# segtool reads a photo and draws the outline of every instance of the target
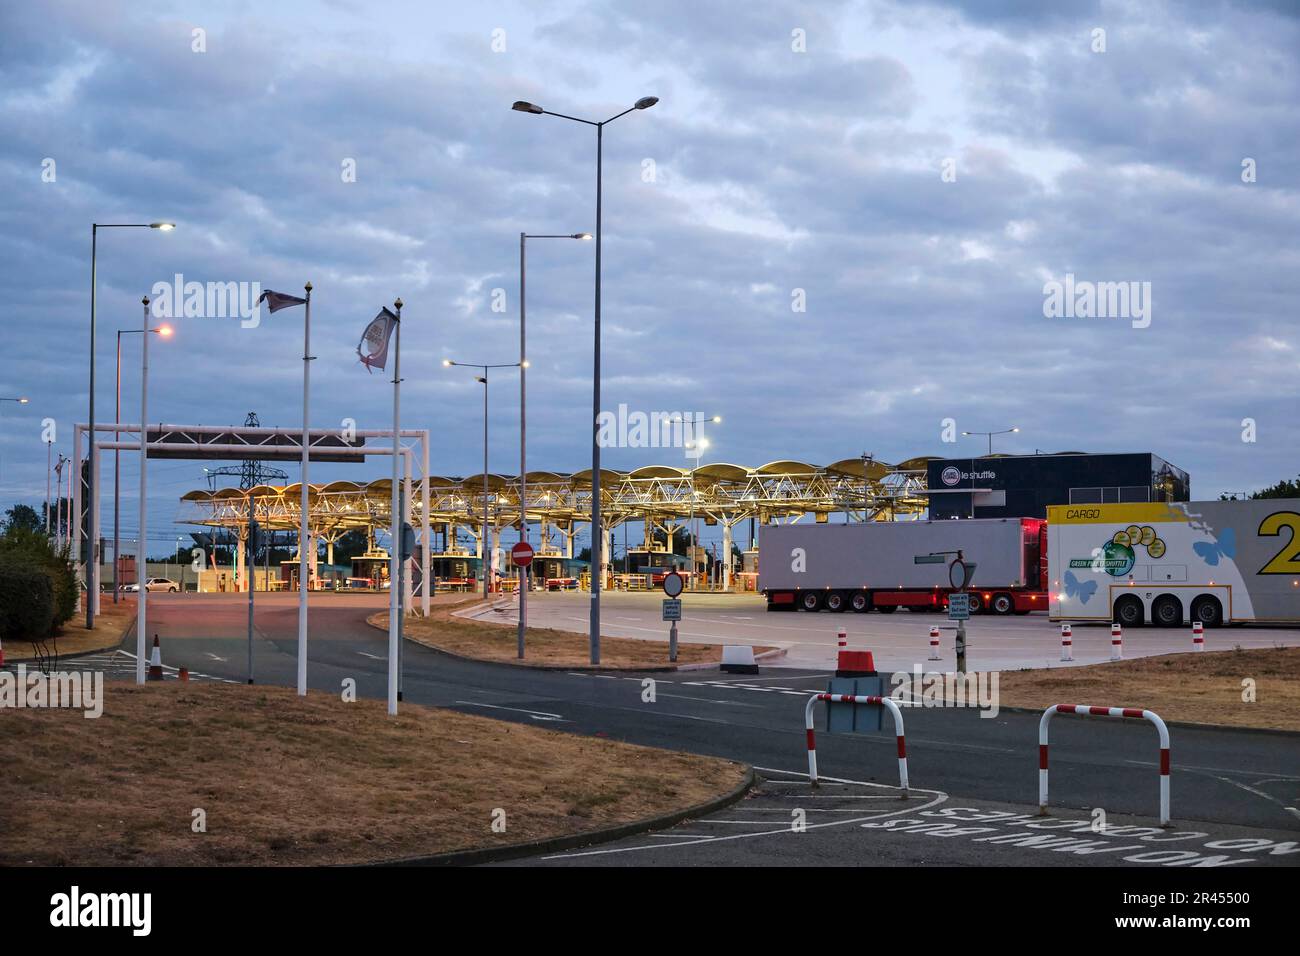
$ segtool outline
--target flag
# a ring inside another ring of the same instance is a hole
[[[260,305],[264,300],[267,304],[269,310],[272,314],[281,309],[304,304],[307,299],[269,290],[263,290],[256,303]]]
[[[385,306],[367,326],[356,349],[361,362],[369,370],[376,368],[383,370],[386,366],[390,337],[399,320],[397,316]]]

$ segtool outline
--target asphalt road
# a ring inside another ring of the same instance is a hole
[[[649,864],[880,862],[908,860],[1039,865],[1056,861],[1183,865],[1226,855],[1234,866],[1300,863],[1300,736],[1226,730],[1173,728],[1172,806],[1176,832],[1200,834],[1161,844],[1169,832],[1119,841],[1139,849],[1090,854],[1017,842],[1010,828],[1035,836],[1032,822],[995,822],[1037,813],[1037,715],[1003,712],[991,719],[971,710],[911,708],[905,711],[913,799],[900,807],[893,735],[818,735],[819,771],[828,778],[854,782],[839,794],[807,785],[803,716],[807,694],[825,689],[826,672],[766,668],[757,678],[720,674],[717,670],[641,675],[549,671],[460,661],[408,642],[404,650],[404,700],[562,730],[735,759],[757,766],[769,780],[754,799],[654,838],[663,847],[531,861],[536,863]],[[1157,805],[1157,749],[1154,730],[1144,722],[1102,722],[1062,717],[1052,724],[1053,813],[1087,823],[1100,807],[1110,820],[1152,827]],[[185,666],[200,679],[245,680],[247,606],[238,596],[181,594],[150,597],[150,631],[160,634],[167,668]],[[363,620],[386,601],[379,595],[314,595],[309,650],[309,685],[314,692],[339,693],[344,678],[355,678],[359,695],[385,697],[387,636]],[[293,686],[296,680],[297,607],[295,595],[258,595],[254,663],[257,682]],[[83,667],[128,661],[136,640],[128,634],[119,653],[81,659]],[[1194,855],[1128,860],[1151,843]],[[994,828],[942,838],[924,824],[965,822],[954,829]],[[791,830],[791,812],[805,806],[808,829]],[[1255,841],[1253,850],[1208,844],[1242,838]],[[1005,814],[988,823],[965,820],[976,811]],[[601,849],[621,851],[641,844],[633,839]],[[850,789],[863,798],[845,806]]]
[[[687,593],[682,596],[683,615],[678,638],[684,642],[765,645],[787,648],[783,666],[817,669],[833,668],[836,656],[838,627],[846,627],[850,646],[872,650],[878,669],[906,671],[929,656],[928,629],[936,624],[943,628],[940,651],[948,669],[955,668],[954,635],[944,614],[901,611],[891,614],[767,612],[763,597],[752,594]],[[1087,665],[1110,660],[1109,625],[1074,625],[1074,665],[1060,663],[1060,628],[1042,612],[1021,616],[975,615],[968,624],[968,663],[971,668],[1001,670]],[[605,592],[602,596],[602,634],[665,640],[668,625],[661,621],[661,592]],[[529,625],[583,631],[587,630],[590,598],[584,591],[530,594]],[[1206,650],[1300,645],[1300,628],[1234,626],[1206,631]],[[1124,655],[1131,657],[1157,655],[1190,650],[1190,628],[1129,628],[1124,635]],[[495,615],[503,620],[517,621],[517,610],[512,602]]]

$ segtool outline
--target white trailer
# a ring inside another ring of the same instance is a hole
[[[1048,572],[1051,585],[1050,619],[1065,621],[1114,621],[1129,627],[1149,623],[1170,627],[1199,619],[1205,626],[1246,622],[1300,623],[1300,499],[1262,499],[1239,501],[1066,505],[1048,507]]]

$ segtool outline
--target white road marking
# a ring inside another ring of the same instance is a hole
[[[382,661],[386,661],[388,657],[376,655],[366,652],[359,651],[357,652],[360,656],[364,656],[371,659]]]
[[[455,704],[517,712],[527,714],[535,719],[552,721],[569,722],[560,715],[520,708],[516,708],[471,701],[457,700]]]
[[[637,852],[643,850],[687,847],[700,844],[784,834],[796,833],[788,824],[778,829],[701,838],[672,844],[649,844],[551,855],[540,858],[544,860]],[[903,814],[916,813],[947,801],[948,795],[939,791],[925,790],[911,792],[933,794],[933,799],[918,805],[888,812],[851,817],[847,819],[807,825],[805,829],[809,830],[857,824]],[[897,790],[886,786],[868,782],[819,777],[823,781],[851,784],[886,790]],[[756,767],[754,769],[769,773],[780,773],[807,778],[807,773]],[[701,823],[713,822],[706,817],[696,822]]]

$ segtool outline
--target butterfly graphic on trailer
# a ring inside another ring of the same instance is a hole
[[[1067,570],[1064,575],[1064,584],[1067,597],[1078,597],[1081,603],[1086,604],[1097,590],[1098,585],[1096,581],[1079,581],[1071,571]]]
[[[1221,557],[1231,559],[1235,558],[1235,531],[1230,526],[1221,533],[1217,542],[1193,542],[1193,549],[1208,565],[1217,566]]]

